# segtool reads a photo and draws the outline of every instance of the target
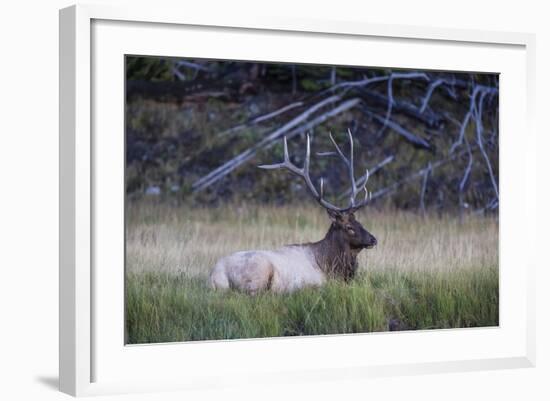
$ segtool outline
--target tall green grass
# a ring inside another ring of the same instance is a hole
[[[196,209],[141,202],[129,205],[127,231],[126,301],[126,337],[129,344],[182,341],[354,333],[382,331],[498,326],[498,222],[493,218],[467,217],[461,222],[450,216],[421,216],[396,211],[372,212],[357,217],[379,240],[378,248],[361,253],[359,276],[350,283],[334,280],[321,288],[300,290],[291,294],[274,294],[267,292],[252,296],[234,291],[216,292],[207,287],[206,278],[216,259],[233,251],[245,249],[269,249],[289,243],[320,239],[329,225],[323,211],[306,207],[227,206],[214,209]]]

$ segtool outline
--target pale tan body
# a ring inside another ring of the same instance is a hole
[[[306,287],[319,287],[326,281],[325,275],[319,267],[311,250],[306,246],[287,246],[274,251],[246,251],[234,253],[219,260],[211,272],[209,282],[211,287],[215,289],[227,289],[232,288],[252,294],[265,290],[269,290],[278,293],[288,293]]]

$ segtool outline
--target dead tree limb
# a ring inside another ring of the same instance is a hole
[[[335,84],[329,88],[324,92],[329,91],[335,92],[341,89],[347,90],[360,87],[365,87],[371,84],[388,81],[392,75],[392,80],[397,79],[421,79],[429,81],[429,78],[426,73],[410,72],[407,73],[394,73],[389,75],[379,76],[368,78],[368,77],[361,80],[351,81],[347,81]]]
[[[476,107],[478,107],[477,98],[479,94],[481,98],[481,106],[484,98],[488,94],[494,94],[499,92],[496,88],[489,87],[482,85],[475,85],[472,89],[471,93],[470,98],[469,108],[462,121],[461,127],[458,138],[452,145],[450,149],[450,153],[454,152],[463,142],[464,140],[466,129],[470,120],[474,115]],[[481,119],[481,112],[479,117]]]
[[[433,171],[433,170],[450,162],[463,155],[465,151],[458,153],[456,153],[444,159],[434,162],[428,167],[425,167],[419,170],[400,180],[399,180],[388,186],[379,190],[372,194],[371,199],[374,200],[385,196],[396,191],[402,186],[409,183],[414,180],[423,177],[426,172],[429,168]]]
[[[426,109],[434,91],[437,87],[445,82],[443,79],[437,79],[430,84],[422,101],[419,111],[420,113],[424,113]]]
[[[460,125],[459,135],[457,141],[454,142],[451,147],[449,152],[452,153],[461,145],[464,140],[465,134],[466,129],[470,120],[472,116],[472,109],[470,109],[464,116],[462,121]]]
[[[305,104],[303,102],[299,101],[287,105],[281,108],[266,114],[255,117],[244,123],[237,125],[222,132],[218,134],[219,137],[224,136],[243,129],[251,125],[261,123],[267,121],[296,108],[301,107]]]
[[[430,161],[423,175],[423,179],[421,192],[420,196],[419,207],[421,211],[422,214],[425,214],[425,193],[426,193],[429,176],[432,170],[432,165]]]
[[[236,168],[252,158],[258,150],[267,148],[273,145],[274,141],[284,135],[290,138],[294,135],[312,126],[314,122],[318,125],[333,116],[351,108],[357,105],[361,100],[357,98],[351,99],[343,102],[335,108],[317,118],[309,124],[306,124],[298,130],[290,131],[306,121],[309,117],[320,109],[341,99],[339,96],[332,96],[316,104],[264,138],[253,146],[201,178],[194,183],[192,187],[195,192],[206,188],[228,174]]]
[[[467,139],[465,141],[467,149],[468,157],[468,162],[466,167],[462,178],[460,182],[458,192],[459,190],[459,198],[460,208],[464,207],[463,194],[467,183],[470,176],[473,164],[473,157],[471,147]]]
[[[468,162],[466,167],[462,178],[459,184],[458,193],[458,200],[459,206],[458,204],[460,220],[461,222],[463,218],[463,211],[467,206],[464,200],[464,192],[467,183],[471,174],[473,163],[473,157],[471,147],[467,138],[465,138],[465,142],[467,150],[468,156]]]
[[[394,161],[396,156],[392,154],[374,166],[370,169],[369,170],[369,174],[371,175],[375,174],[379,171],[386,165]],[[367,178],[365,174],[364,176],[360,177],[358,181],[361,183],[361,182]]]
[[[329,119],[341,113],[354,107],[360,103],[361,99],[357,98],[353,98],[343,102],[335,108],[325,113],[318,116],[309,122],[305,123],[289,133],[288,138],[300,133],[306,132],[323,123]]]
[[[490,160],[485,150],[482,135],[484,130],[483,127],[482,116],[483,106],[483,102],[484,98],[487,94],[487,92],[483,92],[480,97],[479,102],[474,109],[475,120],[476,124],[477,142],[480,151],[486,163],[491,182],[497,199],[499,199],[499,192],[498,188]]]
[[[391,73],[387,82],[387,106],[384,121],[375,136],[381,135],[388,125],[389,120],[391,115],[394,103],[393,92],[393,85],[394,73]]]
[[[184,81],[188,79],[186,75],[180,71],[180,68],[183,67],[194,70],[193,79],[197,77],[199,71],[212,72],[212,69],[199,64],[183,60],[178,60],[180,61],[175,62],[171,72],[180,80]]]
[[[269,113],[252,119],[251,123],[258,123],[266,121],[282,114],[290,110],[303,106],[303,102],[299,101],[299,102],[292,103],[272,112]]]
[[[431,110],[426,110],[425,112],[421,112],[417,106],[409,102],[395,99],[393,101],[392,112],[397,113],[402,113],[408,117],[412,118],[432,128],[437,127],[443,122],[443,117],[442,115]],[[366,89],[361,90],[361,95],[364,99],[366,104],[371,104],[373,103],[380,106],[385,106],[388,102],[388,98],[372,90]]]
[[[200,64],[187,61],[179,59],[175,64],[178,67],[184,67],[201,71],[208,72],[213,72],[212,68],[210,68]]]
[[[364,112],[378,122],[382,124],[386,124],[387,126],[405,139],[410,143],[416,147],[428,150],[433,151],[433,147],[430,143],[407,130],[395,122],[390,120],[386,122],[384,117],[374,113],[367,109],[363,107],[363,112]]]

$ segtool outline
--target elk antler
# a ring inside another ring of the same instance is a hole
[[[369,173],[367,168],[365,177],[358,186],[355,179],[353,160],[353,136],[348,128],[348,134],[350,142],[350,159],[346,157],[330,133],[329,134],[331,141],[336,148],[336,152],[330,152],[318,153],[319,156],[339,156],[346,166],[348,171],[351,183],[350,204],[344,208],[340,208],[334,205],[323,198],[324,192],[324,181],[322,177],[320,180],[320,191],[318,192],[311,180],[309,173],[310,155],[310,134],[306,135],[307,140],[306,145],[306,154],[303,168],[299,168],[290,161],[286,135],[283,139],[284,149],[284,161],[280,163],[268,165],[260,165],[259,168],[266,169],[287,169],[292,173],[302,178],[310,192],[313,196],[324,208],[340,212],[354,212],[364,206],[369,202],[369,193],[366,186],[369,177]],[[356,204],[356,198],[360,191],[365,191],[365,197],[360,203]]]

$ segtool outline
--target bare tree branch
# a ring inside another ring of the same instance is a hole
[[[444,120],[442,115],[431,110],[427,110],[423,113],[421,113],[418,107],[412,103],[403,100],[393,99],[392,113],[401,113],[418,121],[430,127],[437,127]],[[387,97],[380,94],[374,90],[362,89],[361,91],[361,95],[364,99],[366,104],[370,106],[373,103],[380,105],[387,105],[388,101]]]
[[[463,198],[462,200],[463,193],[471,173],[473,162],[473,158],[472,154],[471,147],[468,140],[466,139],[465,141],[467,149],[468,156],[469,156],[467,165],[462,178],[459,185],[459,189],[460,207],[463,207]]]
[[[394,76],[390,79],[422,79],[428,81],[430,80],[426,73],[410,72],[408,73],[396,73],[388,75],[369,78],[368,77],[361,80],[353,81],[347,81],[336,84],[330,87],[327,91],[336,91],[340,89],[349,89],[359,87],[364,87],[371,84],[375,83],[388,81],[390,78],[390,76]]]
[[[432,145],[425,140],[421,138],[402,127],[398,124],[390,120],[386,122],[384,118],[376,114],[365,108],[363,110],[366,114],[382,124],[386,123],[387,126],[407,140],[409,142],[415,146],[421,148],[428,150],[433,150]]]
[[[429,167],[425,167],[417,171],[402,179],[397,181],[392,184],[373,193],[371,199],[374,200],[385,196],[396,191],[402,186],[414,180],[424,176],[428,168]],[[432,171],[439,167],[448,163],[454,160],[465,153],[465,151],[453,154],[446,158],[432,163],[430,167]]]
[[[428,179],[430,174],[432,170],[432,166],[431,162],[429,162],[427,167],[424,172],[421,193],[420,198],[419,207],[423,215],[424,213],[425,215],[425,194],[426,192]]]
[[[443,79],[437,79],[430,84],[428,88],[425,96],[421,104],[420,109],[419,108],[420,113],[424,113],[427,107],[432,95],[434,91],[437,87],[445,82]]]
[[[199,64],[183,60],[178,60],[174,65],[172,69],[173,74],[179,79],[183,81],[187,79],[186,75],[180,71],[180,67],[185,67],[194,70],[194,74],[193,79],[196,78],[198,71],[212,72],[213,71],[209,68]]]
[[[387,107],[383,124],[382,125],[378,131],[376,135],[381,135],[387,126],[392,112],[393,104],[394,106],[393,89],[393,83],[394,75],[392,72],[387,82]]]
[[[481,93],[482,99],[488,94],[496,94],[496,88],[489,87],[482,85],[475,85],[472,90],[470,97],[470,101],[469,108],[468,112],[464,116],[458,138],[453,144],[450,149],[450,153],[453,153],[456,149],[459,146],[463,143],[465,134],[466,128],[470,120],[474,116],[475,108],[477,107],[476,98]]]
[[[313,122],[302,126],[299,130],[289,131],[301,124],[317,111],[326,106],[340,100],[340,96],[332,96],[317,103],[287,123],[264,138],[253,146],[196,181],[192,187],[194,191],[201,191],[228,174],[236,168],[252,158],[258,150],[272,146],[275,140],[285,135],[289,138],[298,133],[311,128]],[[338,107],[318,117],[314,120],[316,124],[322,123],[327,119],[348,109],[355,106],[360,103],[360,99],[356,98],[341,103]]]
[[[488,92],[482,92],[478,103],[474,110],[475,119],[476,123],[477,143],[483,157],[486,163],[491,182],[497,199],[499,198],[499,192],[495,177],[493,171],[491,163],[487,154],[484,147],[482,135],[484,130],[483,129],[482,115],[483,105],[483,101]]]
[[[303,106],[303,102],[299,101],[287,105],[270,113],[255,117],[244,123],[237,125],[222,132],[217,135],[224,136],[236,132],[245,128],[251,125],[261,123],[267,121],[296,108]]]

